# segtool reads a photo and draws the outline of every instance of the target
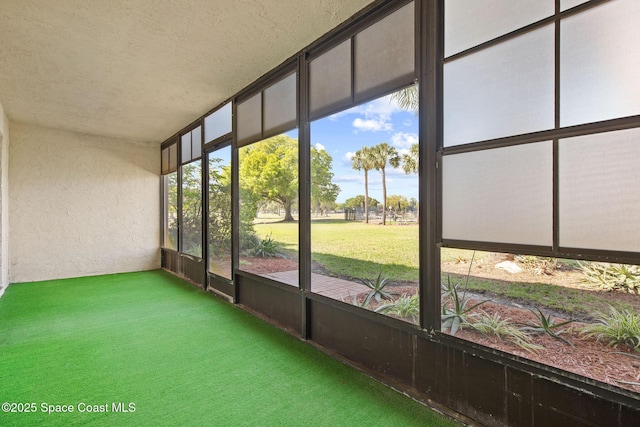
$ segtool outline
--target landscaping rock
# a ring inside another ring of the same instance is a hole
[[[512,261],[504,261],[495,265],[495,268],[503,270],[513,274],[521,273],[522,272],[522,268]]]

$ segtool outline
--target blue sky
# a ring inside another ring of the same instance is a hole
[[[333,157],[333,182],[342,189],[336,201],[340,203],[349,198],[364,194],[364,172],[351,169],[351,159],[353,153],[364,146],[370,147],[382,142],[386,142],[393,146],[401,153],[408,152],[410,145],[418,142],[418,119],[415,113],[402,110],[390,97],[386,96],[318,120],[311,123],[311,144],[317,148],[326,150]],[[402,170],[386,166],[387,184],[387,195],[403,195],[408,198],[418,198],[418,178],[416,174],[407,174]],[[369,174],[369,196],[382,202],[382,183],[380,171],[372,170]]]

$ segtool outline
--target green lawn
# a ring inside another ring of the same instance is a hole
[[[312,245],[312,260],[334,275],[356,278],[374,278],[382,269],[383,275],[395,280],[417,282],[419,275],[419,225],[400,225],[391,223],[385,226],[374,223],[367,224],[360,221],[346,221],[340,218],[340,214],[332,217],[319,219],[312,218],[312,229],[311,233]],[[297,248],[298,240],[298,223],[277,222],[278,217],[260,217],[254,228],[260,237],[265,237],[270,234],[285,249]],[[459,257],[470,259],[473,251],[446,248],[442,250],[443,261],[455,260]]]

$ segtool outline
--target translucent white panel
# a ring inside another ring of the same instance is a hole
[[[561,0],[561,11],[563,11],[573,7],[587,2],[589,0]]]
[[[503,35],[550,16],[554,14],[554,0],[476,0],[472,1],[456,0],[445,0],[445,56],[449,56]]]
[[[228,103],[208,116],[204,118],[205,136],[205,143],[212,141],[232,131],[232,104]]]
[[[354,69],[355,81],[355,93],[358,95],[374,89],[379,89],[405,82],[412,82],[415,76],[415,25],[414,12],[415,6],[412,2],[359,33],[355,37]]]
[[[197,128],[193,129],[191,133],[192,141],[192,159],[197,158],[201,156],[201,151],[202,139],[201,128],[199,125]]]
[[[181,136],[181,163],[185,163],[191,160],[191,133],[189,132]]]
[[[561,125],[566,126],[640,114],[640,86],[637,81],[640,70],[640,50],[637,45],[640,38],[640,0],[618,0],[606,3],[565,19],[561,23],[561,77],[560,81]]]
[[[259,93],[237,105],[237,139],[239,144],[244,144],[261,139],[262,131],[262,93]]]
[[[554,36],[553,25],[545,27],[471,55],[446,63],[444,69],[444,145],[449,146],[549,129],[554,127]]]
[[[263,130],[264,134],[272,134],[274,130],[279,130],[288,129],[296,126],[297,115],[296,100],[296,74],[293,73],[280,81],[264,90],[264,119]]]
[[[169,172],[172,172],[177,170],[178,157],[177,154],[177,143],[176,143],[169,146]]]
[[[351,99],[351,40],[349,39],[310,62],[309,66],[310,94],[309,106],[311,115],[318,115],[329,108],[346,105]]]
[[[164,148],[166,149],[162,149],[161,156],[161,174],[165,174],[169,173],[169,148]]]
[[[553,234],[552,228],[553,180],[552,142],[542,142],[538,143],[444,156],[443,161],[443,235],[444,239],[548,246],[552,246]]]
[[[564,247],[624,251],[640,252],[640,235],[637,230],[640,223],[640,169],[640,129],[621,131],[585,136],[561,140],[559,144],[559,219],[560,227],[559,244]]]

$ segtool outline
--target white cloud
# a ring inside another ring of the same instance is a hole
[[[391,137],[391,142],[393,146],[400,148],[410,148],[414,144],[418,143],[418,135],[404,132],[400,132],[395,134]]]
[[[355,115],[360,116],[354,119],[352,123],[356,131],[367,131],[376,132],[393,130],[393,124],[391,120],[392,114],[402,111],[394,100],[391,99],[389,95],[364,104],[347,109],[329,116],[329,120],[336,121],[344,116]]]
[[[319,143],[317,143],[313,146],[319,151],[323,151],[325,150],[325,146]]]
[[[364,182],[364,178],[360,176],[352,175],[343,175],[341,176],[332,178],[332,182],[337,183],[344,183],[355,182],[362,183]]]
[[[361,131],[370,131],[374,132],[383,131],[391,131],[393,127],[388,117],[379,116],[379,117],[367,119],[356,118],[352,124],[356,130]]]

